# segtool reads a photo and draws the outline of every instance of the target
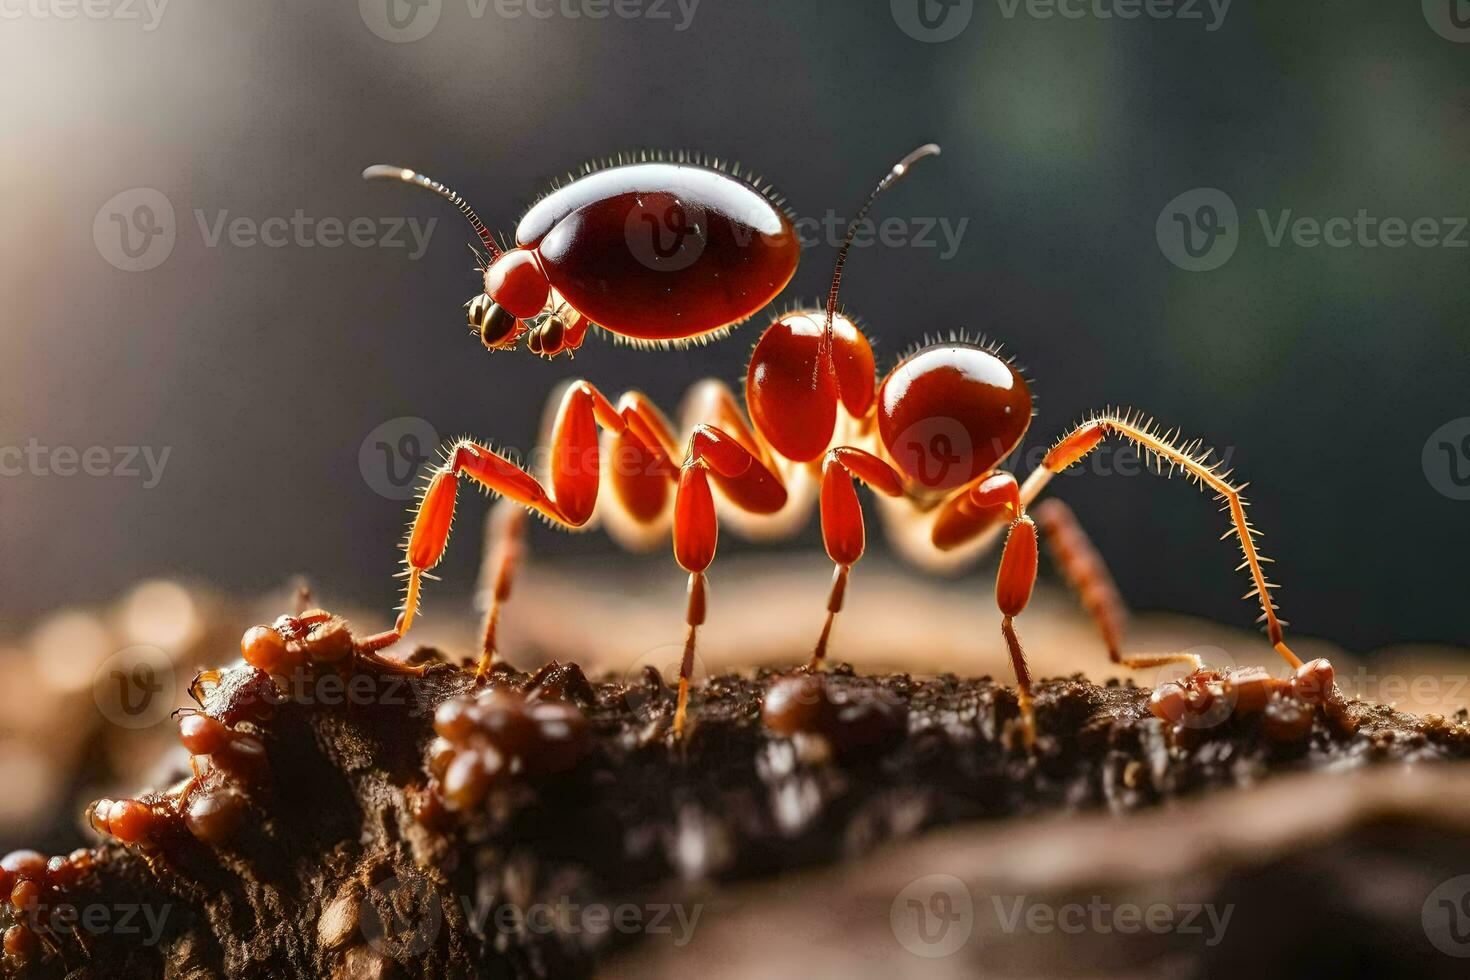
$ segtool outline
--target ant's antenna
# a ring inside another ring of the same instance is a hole
[[[363,170],[362,177],[367,180],[380,179],[394,179],[424,188],[442,197],[457,207],[466,218],[489,252],[491,262],[502,254],[489,230],[470,206],[459,194],[441,183],[407,168],[387,165],[373,165]]]
[[[903,178],[914,163],[924,158],[939,155],[942,149],[936,144],[928,143],[913,150],[891,168],[873,190],[857,215],[849,225],[838,254],[827,301],[825,327],[822,340],[822,356],[825,357],[830,350],[833,334],[833,326],[839,291],[845,264],[859,225],[866,217],[875,201],[883,192]]]

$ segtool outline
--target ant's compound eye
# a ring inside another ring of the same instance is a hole
[[[517,320],[508,310],[492,302],[487,295],[481,294],[470,302],[467,318],[469,325],[479,331],[481,340],[485,347],[493,349],[512,345],[518,336]]]
[[[466,306],[468,326],[477,331],[482,329],[489,311],[493,305],[493,301],[485,294],[481,293],[475,296]]]
[[[536,344],[536,352],[548,356],[552,356],[562,351],[565,332],[565,324],[559,317],[553,316],[547,319],[537,330],[533,332],[532,339]]]

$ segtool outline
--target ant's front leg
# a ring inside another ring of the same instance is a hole
[[[1132,669],[1147,669],[1178,663],[1187,665],[1191,671],[1200,669],[1202,664],[1199,656],[1188,653],[1126,655],[1121,652],[1126,614],[1126,607],[1103,557],[1098,552],[1070,507],[1058,498],[1050,498],[1037,504],[1032,512],[1062,577],[1077,595],[1084,609],[1092,619],[1104,641],[1111,662]]]
[[[851,447],[837,447],[827,452],[823,465],[820,499],[821,526],[825,548],[835,567],[827,605],[827,615],[813,654],[805,669],[818,670],[825,658],[836,615],[843,607],[851,567],[860,559],[865,549],[865,529],[863,511],[853,482],[857,478],[871,489],[891,497],[903,496],[902,480],[889,465],[873,454]]]
[[[550,494],[534,477],[502,455],[469,440],[460,440],[447,449],[445,463],[433,474],[418,503],[405,548],[408,581],[403,605],[393,629],[372,639],[377,649],[395,642],[410,629],[417,610],[422,578],[443,559],[452,526],[459,478],[465,475],[490,491],[540,513],[557,524],[571,528],[582,527],[591,517],[597,501],[600,468],[597,425],[621,433],[629,423],[592,384],[580,380],[567,388],[553,428],[550,459]]]

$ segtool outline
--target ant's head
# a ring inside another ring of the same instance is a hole
[[[525,322],[545,313],[551,293],[551,286],[535,253],[522,247],[503,252],[494,252],[484,269],[484,291],[468,303],[468,322],[479,334],[482,342],[488,349],[505,349],[514,347],[519,337],[529,329]],[[546,332],[542,328],[554,321],[553,317],[533,331],[531,343],[533,350],[542,345],[535,342]]]
[[[483,263],[484,289],[466,304],[468,323],[479,335],[484,346],[491,350],[513,348],[523,334],[529,333],[528,346],[533,352],[550,356],[578,343],[587,326],[577,322],[566,322],[570,310],[553,310],[560,305],[534,251],[520,248],[503,250],[475,212],[460,195],[443,184],[407,168],[375,164],[363,172],[364,179],[392,179],[422,187],[448,200],[460,210],[476,233],[489,258]]]
[[[1030,387],[1013,365],[989,348],[967,343],[953,342],[930,346],[904,357],[882,382],[877,394],[876,414],[882,448],[915,493],[922,495],[939,495],[965,485],[989,473],[1018,446],[1033,416]]]
[[[857,231],[877,198],[903,176],[916,161],[941,152],[935,144],[926,144],[909,153],[884,176],[850,224],[838,254],[825,310],[799,310],[781,316],[764,332],[754,348],[747,372],[746,401],[754,424],[780,455],[796,462],[817,460],[831,444],[836,429],[838,403],[854,419],[866,418],[873,405],[876,369],[870,342],[852,319],[837,312],[839,289],[846,260]]]

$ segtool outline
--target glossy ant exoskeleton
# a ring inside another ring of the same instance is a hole
[[[851,569],[865,551],[865,528],[855,480],[875,491],[898,549],[919,564],[946,567],[973,557],[1002,535],[1006,536],[995,589],[1003,636],[1018,680],[1023,739],[1034,738],[1030,672],[1014,623],[1029,601],[1038,570],[1038,530],[1028,508],[1053,476],[1086,457],[1109,435],[1128,441],[1150,459],[1209,489],[1225,506],[1242,552],[1270,642],[1288,663],[1316,677],[1331,666],[1303,665],[1287,645],[1241,490],[1210,453],[1134,413],[1105,411],[1077,425],[1061,437],[1023,484],[1000,466],[1019,444],[1033,417],[1031,390],[1020,371],[994,347],[958,340],[935,343],[907,355],[879,381],[871,346],[856,322],[838,312],[839,287],[853,237],[875,199],[920,160],[939,151],[931,143],[908,154],[876,186],[842,241],[825,308],[800,310],[778,317],[755,344],[746,377],[745,409],[722,383],[708,379],[690,389],[679,434],[647,397],[631,390],[614,403],[587,381],[574,381],[563,394],[549,435],[549,486],[505,456],[467,438],[451,444],[418,502],[405,549],[407,593],[393,635],[408,631],[418,607],[422,577],[441,561],[447,545],[461,476],[562,527],[582,528],[598,513],[625,544],[647,545],[671,530],[675,557],[689,574],[685,645],[673,729],[684,727],[697,630],[706,619],[707,571],[715,556],[720,519],[752,534],[779,535],[798,527],[814,498],[819,504],[824,545],[835,566],[824,624],[807,668],[822,665],[835,618],[843,606]],[[1043,505],[1037,515],[1055,529],[1059,562],[1102,632],[1113,662],[1135,668],[1178,663],[1201,667],[1193,653],[1123,656],[1116,597],[1106,573],[1061,504]],[[508,595],[525,522],[518,515],[505,519],[479,673],[483,676],[493,662],[498,608]]]

